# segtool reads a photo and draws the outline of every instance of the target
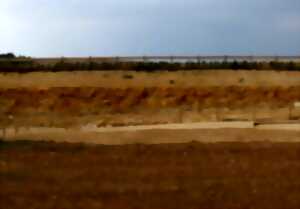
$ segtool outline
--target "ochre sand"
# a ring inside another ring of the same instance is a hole
[[[224,121],[229,120],[286,120],[300,118],[299,108],[289,109],[293,103],[300,100],[300,72],[260,71],[206,70],[200,71],[156,72],[155,73],[114,71],[82,72],[39,73],[17,74],[12,73],[0,75],[0,128],[27,126],[32,127],[43,127],[76,128],[92,123],[98,127],[113,126],[144,125],[171,123],[188,123]],[[72,135],[72,131],[61,129],[63,133],[51,130],[49,135],[58,134]],[[297,129],[296,125],[287,125],[285,129]],[[47,132],[47,128],[40,128],[37,134]],[[84,132],[87,136],[94,133],[98,134],[99,130],[88,133]],[[189,124],[184,126],[189,127],[194,125]],[[27,132],[25,136],[31,136]],[[48,137],[46,133],[42,137]],[[281,124],[276,127],[281,128]]]

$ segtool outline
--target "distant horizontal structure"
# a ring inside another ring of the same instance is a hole
[[[93,62],[97,63],[114,62],[152,62],[156,63],[160,62],[175,63],[186,63],[209,62],[232,62],[234,61],[241,62],[245,61],[250,62],[269,62],[273,61],[286,62],[300,62],[300,56],[228,56],[223,56],[136,56],[104,57],[70,57],[48,58],[33,58],[33,62],[34,61],[40,64],[51,65],[59,62],[63,60],[64,61],[70,63],[80,63]]]
[[[144,57],[122,57],[118,58],[122,61],[131,62],[131,61],[136,62],[175,62],[179,63],[198,62],[225,62],[223,61],[231,62],[235,61],[240,62],[245,61],[252,62],[256,61],[257,62],[269,62],[274,61],[289,62],[291,61],[300,62],[300,56],[146,56]]]

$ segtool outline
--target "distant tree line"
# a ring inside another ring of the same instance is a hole
[[[0,59],[13,59],[17,57],[12,53],[6,53],[4,54],[0,54]]]
[[[53,65],[44,65],[36,63],[35,61],[29,58],[17,59],[14,55],[9,53],[0,55],[0,72],[6,72],[4,73],[13,72],[23,73],[34,72],[50,72],[73,71],[110,71],[114,70],[135,71],[143,71],[147,72],[164,71],[193,70],[208,70],[213,69],[217,70],[226,69],[241,70],[239,69],[248,70],[277,70],[300,71],[300,64],[292,62],[280,62],[276,61],[272,62],[246,62],[248,61],[239,62],[235,61],[231,62],[200,62],[180,63],[158,62],[107,62],[99,63],[91,61],[85,62],[71,63],[67,62],[63,59],[59,62]]]

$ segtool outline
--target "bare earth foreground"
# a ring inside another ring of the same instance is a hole
[[[41,208],[45,209],[114,208],[147,208],[151,209],[156,208],[164,209],[173,208],[218,209],[222,208],[241,209],[251,208],[268,209],[299,208],[300,204],[300,143],[279,143],[263,142],[239,143],[241,142],[206,144],[198,143],[147,145],[140,144],[119,146],[72,144],[63,143],[22,141],[16,142],[2,142],[0,146],[0,209],[6,209]]]
[[[296,107],[300,99],[300,72],[209,70],[211,71],[191,71],[147,73],[124,71],[40,73],[16,74],[0,74],[0,209],[112,209],[116,208],[129,209],[251,209],[300,209],[300,108]]]

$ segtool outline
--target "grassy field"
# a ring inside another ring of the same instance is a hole
[[[221,143],[211,144],[189,143],[185,144],[143,145],[139,144],[123,146],[92,146],[80,144],[54,143],[23,141],[19,142],[0,142],[0,207],[13,209],[34,208],[54,209],[107,208],[147,208],[151,209],[155,208],[174,209],[178,208],[217,209],[223,208],[240,209],[254,208],[265,209],[299,208],[300,202],[300,183],[299,179],[300,169],[300,143],[282,143],[278,144],[266,143]]]
[[[238,70],[207,70],[195,71],[191,70],[171,72],[164,71],[152,72],[154,73],[115,70],[113,71],[92,71],[56,72],[36,72],[23,74],[15,73],[0,73],[0,88],[6,89],[9,88],[32,88],[45,89],[55,87],[91,87],[114,88],[148,88],[155,87],[164,88],[168,87],[185,88],[211,87],[216,86],[220,87],[233,86],[256,87],[260,86],[265,87],[272,87],[276,86],[285,87],[298,86],[300,83],[300,71],[282,71],[262,70],[258,71]]]

